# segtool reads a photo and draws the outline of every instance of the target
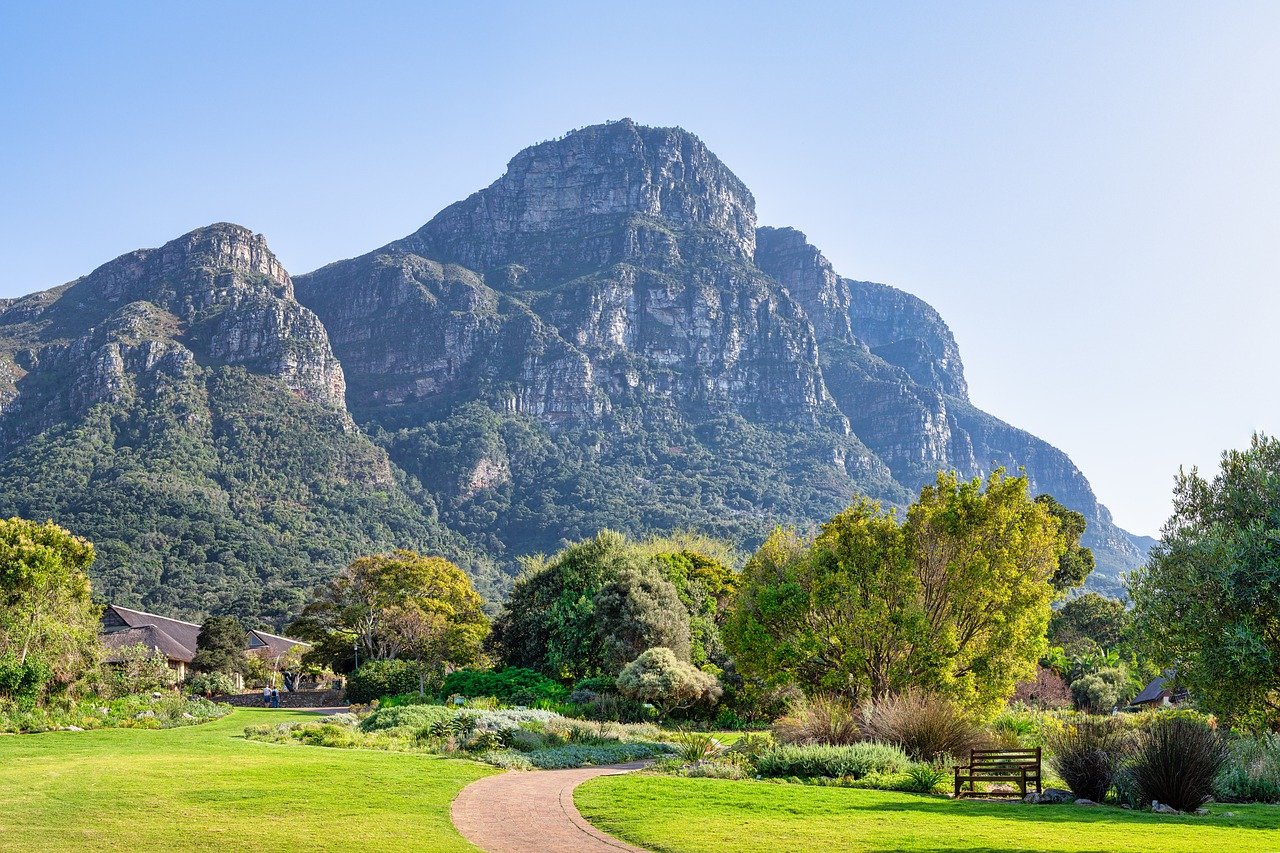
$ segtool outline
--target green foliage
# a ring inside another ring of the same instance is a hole
[[[1226,765],[1215,781],[1215,796],[1219,801],[1280,803],[1280,733],[1267,733],[1256,737],[1243,737],[1235,739],[1230,745],[1230,752]]]
[[[297,636],[316,643],[303,659],[342,668],[353,645],[358,646],[361,660],[372,661],[401,658],[416,661],[419,693],[426,693],[426,680],[438,681],[449,668],[477,663],[482,658],[482,645],[489,632],[489,621],[483,610],[483,602],[464,572],[446,559],[400,550],[392,553],[358,558],[320,590],[289,629]]]
[[[872,502],[861,500],[824,525],[814,542],[806,543],[789,531],[776,531],[744,569],[744,586],[725,625],[725,640],[743,674],[774,681],[793,680],[809,691],[841,691],[858,701],[923,687],[952,696],[975,712],[994,713],[1012,693],[1018,681],[1035,673],[1054,592],[1050,579],[1065,545],[1058,523],[1043,504],[1030,500],[1026,478],[1008,478],[998,471],[984,484],[978,480],[961,483],[954,474],[942,474],[910,507],[903,525]]]
[[[230,706],[213,703],[198,697],[185,698],[172,693],[167,693],[158,698],[148,695],[131,695],[108,700],[92,699],[61,707],[50,704],[45,706],[27,707],[0,704],[0,733],[35,733],[76,727],[85,730],[112,728],[166,729],[192,725],[220,718],[231,711]]]
[[[671,738],[676,748],[674,754],[684,762],[689,763],[701,761],[719,752],[723,748],[716,738],[711,733],[683,730]]]
[[[936,695],[912,692],[882,699],[868,710],[863,732],[867,737],[902,748],[913,760],[935,762],[951,757],[967,757],[970,750],[983,746],[988,738],[985,731],[969,712],[950,699]]]
[[[688,613],[673,584],[659,573],[658,568],[651,564],[625,568],[601,588],[594,600],[594,619],[601,644],[605,671],[619,671],[647,649],[655,647],[670,648],[680,660],[690,660],[690,622]]]
[[[598,743],[594,744],[571,744],[539,750],[528,754],[527,759],[534,768],[546,770],[571,768],[587,766],[603,766],[631,762],[654,757],[662,752],[662,747],[656,744],[636,743]]]
[[[236,692],[236,686],[231,676],[223,672],[212,671],[207,673],[197,673],[189,677],[185,683],[186,689],[192,694],[208,696],[219,696],[231,694]]]
[[[886,773],[903,771],[911,763],[906,754],[898,747],[885,744],[867,742],[843,746],[810,745],[806,746],[779,745],[763,753],[756,762],[757,773],[765,777],[802,777],[861,778],[873,773]]]
[[[623,530],[635,535],[694,528],[722,540],[757,545],[777,520],[798,524],[837,512],[850,493],[860,492],[899,502],[906,492],[885,474],[870,471],[854,477],[828,464],[813,465],[840,452],[855,457],[868,451],[855,439],[822,426],[804,430],[780,430],[728,411],[693,415],[679,410],[667,399],[651,396],[640,405],[616,408],[605,424],[581,427],[565,425],[552,430],[534,418],[500,412],[505,388],[493,387],[492,396],[498,406],[475,400],[424,416],[407,411],[378,410],[374,434],[398,465],[430,490],[443,522],[492,554],[553,553],[565,542],[589,538],[602,529]],[[482,458],[505,464],[510,476],[478,489],[469,488],[471,476]]]
[[[1156,801],[1183,811],[1195,810],[1213,796],[1215,782],[1226,764],[1228,753],[1222,739],[1214,729],[1186,717],[1163,717],[1156,720],[1142,733],[1132,759],[1125,767],[1125,773],[1145,804]]]
[[[1045,747],[1051,739],[1064,729],[1062,716],[1031,708],[1010,707],[997,716],[989,725],[989,731],[997,746],[1008,748],[1026,748]]]
[[[1111,788],[1123,760],[1133,746],[1131,736],[1107,717],[1097,718],[1084,718],[1070,723],[1049,738],[1049,766],[1062,778],[1077,797],[1102,802]]]
[[[593,538],[572,544],[550,559],[536,558],[526,561],[524,570],[516,579],[502,614],[494,626],[494,639],[503,661],[511,666],[531,668],[553,677],[568,680],[609,673],[604,646],[595,618],[595,598],[602,588],[626,569],[640,569],[645,561],[620,534],[604,530]]]
[[[528,709],[511,709],[491,711],[458,710],[436,705],[417,705],[378,710],[361,722],[355,715],[337,715],[322,723],[291,723],[246,728],[246,737],[277,743],[298,743],[339,748],[465,755],[504,768],[531,769],[553,769],[624,762],[661,755],[666,747],[651,740],[656,731],[653,727],[603,726],[567,719],[552,712]]]
[[[415,732],[427,729],[439,722],[457,717],[460,712],[447,706],[434,704],[417,704],[387,708],[380,707],[360,723],[360,728],[366,732],[394,729],[407,729]]]
[[[302,608],[308,589],[330,578],[355,556],[404,546],[450,554],[492,585],[497,577],[490,562],[435,520],[431,496],[387,470],[386,457],[341,414],[299,398],[272,379],[251,374],[241,367],[192,365],[179,371],[163,360],[150,383],[140,382],[137,395],[98,405],[41,430],[0,459],[0,514],[55,519],[95,542],[97,558],[92,571],[96,593],[104,600],[188,618],[212,611],[278,624]]]
[[[354,704],[364,704],[385,696],[419,690],[420,669],[415,662],[403,660],[388,659],[370,661],[361,665],[357,671],[348,676],[346,690],[347,700]]]
[[[1091,549],[1079,545],[1086,528],[1086,519],[1082,514],[1068,509],[1049,494],[1040,494],[1035,500],[1047,509],[1053,518],[1058,521],[1060,533],[1064,541],[1064,549],[1051,579],[1052,587],[1061,595],[1081,586],[1094,569],[1095,563]]]
[[[1098,714],[1108,712],[1124,704],[1130,696],[1130,681],[1127,671],[1121,667],[1099,669],[1095,672],[1082,676],[1071,683],[1070,687],[1073,699],[1078,709],[1090,713]]]
[[[1257,730],[1280,727],[1280,588],[1280,439],[1258,434],[1246,451],[1227,451],[1212,482],[1201,477],[1197,470],[1179,474],[1174,492],[1174,513],[1147,565],[1130,577],[1130,594],[1134,601],[1136,633],[1145,640],[1151,657],[1161,666],[1177,666],[1177,680],[1189,689],[1199,705],[1237,724]]]
[[[951,774],[945,766],[926,762],[913,762],[906,769],[906,779],[901,789],[915,793],[928,794],[935,793],[947,780]]]
[[[655,647],[644,652],[623,668],[617,679],[618,690],[623,696],[636,701],[653,704],[666,716],[674,710],[688,708],[695,704],[712,702],[721,695],[722,690],[715,677],[699,670],[678,658],[670,649]]]
[[[461,669],[446,676],[440,693],[445,696],[460,695],[468,697],[490,696],[515,704],[532,705],[542,701],[557,702],[566,698],[567,691],[562,685],[531,669],[515,667],[507,667],[500,671]]]
[[[538,557],[528,559],[494,628],[494,646],[507,665],[531,668],[564,682],[613,675],[648,647],[671,647],[678,657],[700,666],[723,668],[729,664],[719,637],[719,621],[736,582],[734,571],[716,558],[729,550],[720,543],[688,533],[637,543],[606,529],[591,539],[571,544],[550,558]]]
[[[1111,648],[1118,644],[1129,632],[1132,622],[1132,617],[1122,602],[1089,591],[1070,600],[1054,613],[1049,622],[1049,642],[1055,646],[1069,647],[1083,640],[1089,640],[1103,648]]]
[[[197,638],[197,651],[192,661],[192,667],[202,672],[231,674],[236,673],[243,674],[247,668],[246,650],[247,634],[237,618],[231,616],[210,616],[203,623]]]
[[[105,688],[113,696],[148,693],[172,687],[178,680],[164,653],[140,643],[116,649],[116,656],[119,660],[103,670]]]
[[[23,705],[34,704],[53,675],[53,669],[40,658],[32,657],[23,662],[11,650],[0,657],[0,696]]]
[[[18,518],[0,520],[0,698],[35,701],[51,688],[64,688],[83,676],[96,662],[98,652],[97,631],[98,608],[92,603],[87,572],[94,559],[94,548],[89,542],[50,522],[38,523]]]

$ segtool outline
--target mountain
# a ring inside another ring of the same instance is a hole
[[[1115,592],[1120,571],[1139,564],[1147,545],[1118,528],[1066,454],[972,406],[958,347],[941,316],[923,301],[889,286],[843,278],[799,230],[758,226],[751,192],[699,139],[680,129],[643,127],[627,120],[583,129],[519,152],[494,184],[445,209],[416,232],[364,255],[291,279],[260,236],[228,223],[199,229],[156,249],[133,251],[66,285],[0,304],[0,512],[57,520],[97,542],[96,587],[116,603],[192,617],[217,610],[276,624],[298,608],[308,589],[359,553],[402,546],[442,552],[464,564],[490,596],[500,596],[517,558],[608,527],[639,533],[691,526],[753,546],[777,523],[811,524],[833,514],[858,492],[901,506],[942,467],[977,476],[996,466],[1025,467],[1035,486],[1085,514],[1099,567],[1092,585]]]
[[[637,531],[691,525],[751,543],[777,522],[807,523],[830,516],[856,491],[900,505],[944,467],[975,477],[997,466],[1026,469],[1036,488],[1085,513],[1100,568],[1093,585],[1116,593],[1120,571],[1140,564],[1146,548],[1115,525],[1066,454],[972,406],[958,348],[942,317],[923,301],[886,285],[843,278],[799,230],[757,227],[752,193],[699,139],[681,129],[643,127],[626,120],[583,129],[519,152],[494,184],[447,208],[416,232],[360,257],[297,278],[298,298],[322,318],[348,377],[348,402],[356,419],[401,467],[431,491],[445,523],[501,557],[543,550],[606,525]]]
[[[407,543],[468,554],[464,544],[437,521],[430,496],[411,486],[351,419],[344,405],[345,379],[319,318],[295,300],[291,279],[260,237],[238,226],[222,224],[194,231],[159,248],[128,253],[73,283],[8,303],[0,315],[0,514],[51,518],[96,542],[95,589],[115,602],[189,616],[228,610],[275,624],[299,608],[310,588],[357,554]],[[472,570],[487,578],[484,560],[472,560]]]

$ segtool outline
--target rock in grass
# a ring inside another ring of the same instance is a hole
[[[1090,807],[1100,805],[1097,802],[1090,799],[1085,798],[1075,799],[1074,804],[1078,806],[1083,806]]]
[[[1181,814],[1180,811],[1166,804],[1163,804],[1158,801],[1153,801],[1151,809],[1152,812],[1158,814],[1170,814],[1174,815]]]

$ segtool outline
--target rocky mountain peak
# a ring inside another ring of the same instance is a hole
[[[398,247],[429,257],[450,261],[485,272],[514,262],[556,272],[635,259],[636,253],[679,254],[669,243],[688,236],[749,261],[755,249],[755,204],[749,189],[694,135],[681,129],[644,127],[628,119],[584,128],[520,151],[509,163],[505,174],[490,186],[447,208]],[[583,245],[583,234],[604,235],[602,240]],[[542,247],[541,253],[528,251],[534,242]]]

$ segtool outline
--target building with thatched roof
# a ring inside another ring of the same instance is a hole
[[[180,681],[190,674],[201,625],[109,604],[102,614],[100,639],[107,650],[104,660],[109,663],[121,662],[121,649],[139,644],[164,655]],[[295,648],[309,646],[309,644],[251,628],[247,633],[246,652],[270,659],[279,659]]]

